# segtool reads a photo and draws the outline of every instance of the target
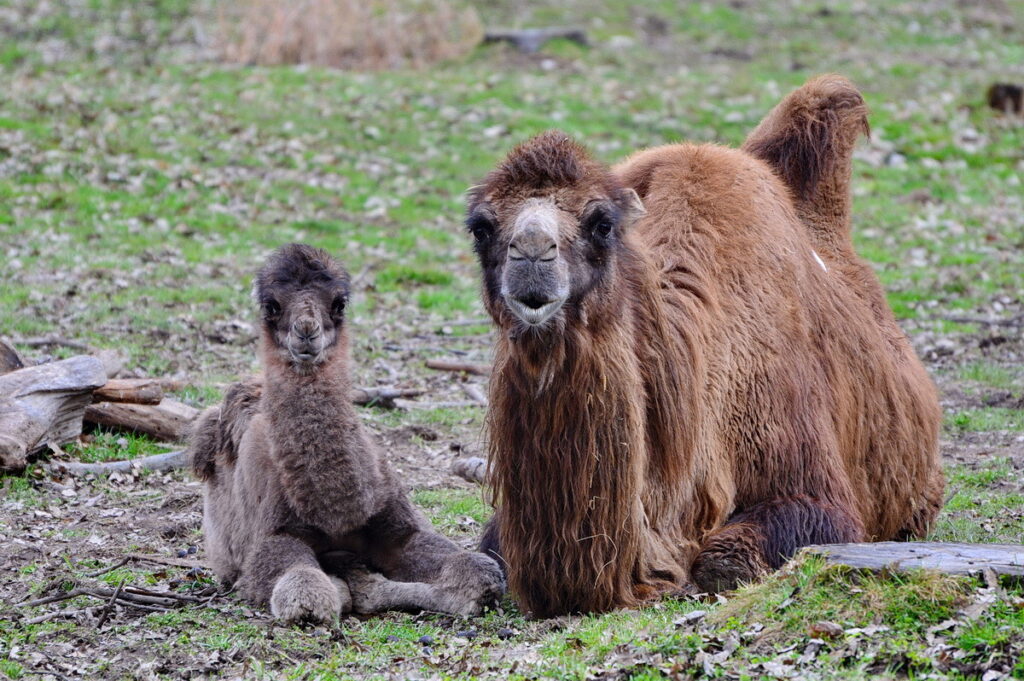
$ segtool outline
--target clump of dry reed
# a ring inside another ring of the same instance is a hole
[[[479,15],[471,7],[456,7],[444,0],[220,0],[213,8],[214,46],[224,60],[247,64],[306,64],[354,69],[386,69],[420,67],[466,54],[482,41],[483,29]]]

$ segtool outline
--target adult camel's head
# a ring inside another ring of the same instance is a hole
[[[485,304],[498,325],[517,336],[529,331],[540,336],[562,329],[569,323],[586,318],[586,311],[615,266],[617,251],[628,225],[644,210],[634,190],[620,188],[607,167],[593,160],[584,148],[563,133],[550,130],[516,147],[483,183],[469,191],[467,227],[474,239],[483,274]]]

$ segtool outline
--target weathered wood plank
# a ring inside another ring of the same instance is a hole
[[[165,399],[159,405],[149,405],[108,402],[101,402],[88,406],[85,411],[85,421],[111,428],[123,429],[144,434],[164,441],[182,441],[186,435],[188,427],[199,415],[199,410],[180,402]]]
[[[999,575],[1024,576],[1024,545],[1008,544],[976,544],[933,542],[876,542],[812,546],[804,549],[806,553],[823,556],[828,563],[847,565],[851,567],[873,570],[884,569],[902,571],[919,568],[934,570],[949,574],[976,574],[988,569]]]
[[[57,445],[75,440],[81,434],[84,409],[91,400],[92,391],[106,382],[106,375],[100,360],[90,356],[77,356],[68,359],[16,370],[0,376],[0,469],[15,471],[23,470],[27,463],[27,457],[51,443]]]

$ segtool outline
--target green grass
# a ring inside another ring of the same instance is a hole
[[[1017,329],[951,321],[949,317],[1017,314],[1021,306],[1020,254],[1024,248],[1019,179],[1024,126],[990,112],[981,101],[987,84],[1024,70],[1024,49],[1011,31],[962,3],[690,3],[612,0],[520,3],[503,0],[478,6],[487,26],[579,25],[588,29],[592,47],[557,41],[530,58],[497,44],[427,70],[363,73],[315,68],[224,66],[179,53],[195,7],[188,1],[72,0],[27,14],[0,46],[0,238],[4,246],[4,276],[0,291],[0,333],[20,340],[54,333],[122,353],[127,373],[186,376],[190,385],[171,396],[199,408],[217,403],[230,383],[256,367],[253,337],[224,323],[255,323],[250,277],[268,252],[284,242],[309,241],[340,256],[354,277],[350,322],[359,384],[403,383],[463,400],[455,379],[423,372],[422,359],[464,351],[472,361],[486,361],[491,325],[448,325],[456,320],[485,318],[474,256],[462,226],[463,196],[517,141],[554,126],[577,136],[603,161],[614,162],[637,148],[682,140],[737,145],[785,93],[820,71],[843,72],[862,87],[871,109],[872,139],[861,142],[854,163],[854,239],[859,253],[875,266],[894,312],[911,334],[925,331],[960,342],[939,379],[963,382],[969,402],[949,407],[943,436],[952,441],[1024,431],[1021,410],[972,406],[994,390],[1020,395],[1024,365],[976,348],[976,338],[1015,334]],[[143,621],[153,638],[136,641],[133,655],[185,660],[189,675],[216,652],[225,675],[300,679],[385,678],[388,669],[440,678],[655,679],[705,675],[761,679],[769,662],[808,677],[981,677],[986,660],[1021,649],[1017,586],[978,619],[934,635],[963,653],[964,666],[938,669],[930,658],[927,628],[955,614],[981,585],[918,575],[869,577],[806,561],[719,604],[671,600],[640,610],[546,622],[526,621],[511,604],[470,623],[426,615],[343,619],[335,629],[275,628],[234,599],[214,610],[171,611],[111,625],[112,636],[133,636]],[[949,467],[948,501],[930,538],[949,541],[1019,541],[1024,534],[1024,491],[1015,460],[998,456]],[[32,679],[36,670],[10,654],[104,634],[65,620],[28,626],[0,616],[0,676]],[[412,496],[440,529],[468,545],[490,512],[477,490],[419,489]],[[37,510],[58,517],[67,509],[39,468],[25,477],[0,477],[1,505],[14,515],[4,537],[34,532]],[[428,426],[451,440],[481,440],[484,409],[362,410],[375,429]],[[163,451],[144,437],[103,432],[67,453],[87,461],[109,461]],[[888,626],[881,635],[845,634],[807,664],[808,627],[824,618],[848,627]],[[158,483],[146,496],[102,481],[79,491],[131,508],[162,502]],[[104,583],[160,583],[162,572],[131,565],[103,576]],[[38,531],[53,541],[81,542],[84,530],[62,516]],[[17,577],[40,589],[53,575],[36,555],[19,566]],[[63,569],[75,578],[111,563],[81,555]],[[722,662],[699,662],[736,634],[742,645]],[[27,357],[67,356],[75,350],[18,345]],[[108,660],[90,673],[113,677],[136,673]],[[197,529],[158,548],[198,540]],[[1024,4],[1012,0],[1009,12],[1024,22]],[[425,634],[437,640],[429,654],[416,641]],[[469,625],[480,631],[472,642],[456,636]],[[695,625],[685,618],[697,608],[709,614]],[[112,53],[96,49],[113,37]]]
[[[994,431],[998,430],[1019,431],[1024,430],[1024,410],[1013,408],[999,408],[992,407],[988,408],[964,409],[946,417],[946,427],[959,431]]]

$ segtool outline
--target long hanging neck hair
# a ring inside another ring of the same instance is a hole
[[[692,501],[699,354],[689,329],[670,317],[660,273],[637,238],[627,235],[617,246],[598,287],[581,302],[568,304],[562,326],[550,333],[503,332],[497,341],[488,415],[491,480],[498,512],[499,542],[507,567],[510,587],[524,608],[542,616],[567,612],[598,611],[634,604],[681,586],[688,578],[686,568],[696,550],[688,506]]]

